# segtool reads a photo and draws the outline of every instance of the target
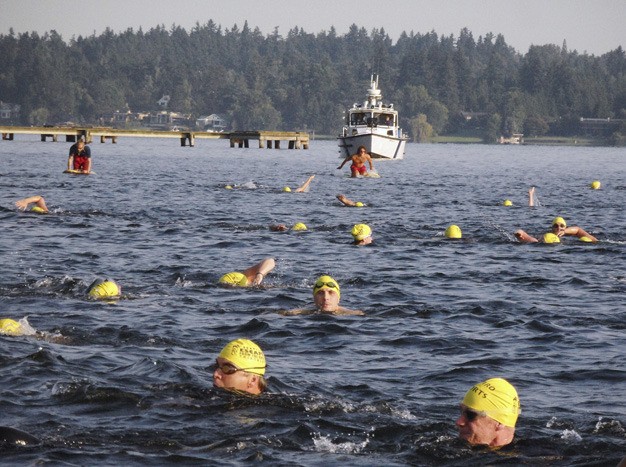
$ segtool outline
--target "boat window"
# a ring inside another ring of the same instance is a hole
[[[351,115],[351,119],[350,124],[354,126],[355,125],[364,125],[365,123],[365,114],[363,113],[355,113]]]
[[[381,125],[392,126],[393,124],[393,115],[389,114],[385,114],[381,116],[381,119],[380,123]]]

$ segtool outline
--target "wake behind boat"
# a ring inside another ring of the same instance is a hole
[[[372,75],[366,101],[362,104],[354,104],[346,113],[346,125],[344,125],[342,134],[339,138],[340,155],[344,158],[356,153],[357,148],[362,145],[366,147],[367,151],[373,158],[384,159],[403,159],[407,137],[403,135],[402,130],[399,126],[398,112],[393,108],[393,104],[383,104],[381,91],[378,87],[378,75]]]

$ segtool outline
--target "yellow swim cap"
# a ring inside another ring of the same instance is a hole
[[[463,405],[480,412],[485,412],[487,416],[501,423],[506,426],[515,427],[518,416],[521,411],[518,395],[514,387],[508,382],[501,378],[492,378],[474,386],[467,392],[462,402]]]
[[[355,203],[355,207],[362,207],[365,205],[362,202],[358,201]]]
[[[48,212],[38,206],[33,206],[30,210],[31,212],[39,214],[44,214]]]
[[[246,372],[261,375],[265,375],[266,362],[265,357],[259,346],[250,340],[246,339],[239,339],[229,342],[220,352],[219,357],[224,358]]]
[[[601,187],[601,182],[597,180],[594,180],[590,185],[590,187],[595,190],[602,188]]]
[[[587,242],[593,242],[592,239],[586,236],[583,236],[579,238],[580,241]]]
[[[281,190],[284,192],[291,192],[291,191],[290,187],[286,186]]]
[[[248,285],[248,281],[247,277],[243,274],[239,272],[232,272],[225,274],[219,279],[219,283],[222,284],[234,286],[244,287]]]
[[[372,235],[372,230],[368,225],[364,224],[358,224],[353,226],[351,233],[355,241],[359,242]]]
[[[234,188],[230,185],[226,185],[225,188],[225,189],[229,190],[231,190]]]
[[[303,231],[307,230],[307,226],[303,223],[300,222],[293,225],[292,230],[299,231]]]
[[[113,281],[108,279],[106,280],[97,280],[92,283],[89,287],[87,292],[90,297],[97,299],[118,297],[121,293],[121,288]]]
[[[6,318],[7,319],[0,319],[0,334],[10,335],[17,336],[22,334],[22,327],[20,323],[14,320]]]
[[[503,205],[506,206],[511,206],[514,204],[510,201],[512,200],[507,199],[505,201],[504,199]]]
[[[448,238],[454,239],[458,239],[462,238],[462,232],[460,228],[456,225],[450,225],[446,230],[444,235]]]
[[[321,275],[317,280],[313,288],[313,295],[315,295],[318,291],[326,289],[335,291],[340,299],[340,288],[338,283],[330,276],[326,275]]]
[[[560,238],[556,235],[550,232],[549,233],[545,233],[543,236],[543,243],[551,244],[552,243],[560,243]]]
[[[564,218],[560,217],[555,217],[552,222],[552,225],[558,224],[562,224],[566,227],[567,226],[565,221]]]

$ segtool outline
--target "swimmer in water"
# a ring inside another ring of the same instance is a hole
[[[309,192],[310,188],[310,184],[313,179],[314,179],[315,175],[311,175],[301,186],[294,190],[295,193]],[[286,186],[281,190],[284,192],[290,192],[292,191],[290,187]]]
[[[26,316],[18,321],[8,318],[0,319],[0,335],[13,336],[13,337],[22,336],[33,337],[38,340],[42,340],[53,343],[65,344],[70,343],[70,339],[58,333],[52,333],[43,331],[39,331],[33,328],[29,323]]]
[[[461,404],[461,414],[456,421],[460,437],[472,445],[486,445],[490,447],[496,447],[505,446],[513,441],[516,422],[520,411],[520,402],[515,388],[507,381],[501,378],[492,378],[474,386],[467,392]]]
[[[17,208],[22,211],[29,211],[37,213],[49,213],[45,200],[42,196],[37,195],[21,199],[15,202]],[[36,205],[29,209],[29,205],[34,203]]]
[[[356,201],[351,200],[344,195],[343,194],[339,194],[335,196],[340,202],[346,206],[351,207],[362,207],[366,206],[365,204],[359,201],[354,202]]]
[[[462,237],[462,232],[461,228],[457,225],[453,224],[449,226],[445,230],[444,234],[446,238],[451,239],[461,239]]]
[[[552,222],[552,231],[543,235],[541,242],[546,243],[559,243],[561,237],[568,236],[573,236],[577,237],[583,241],[596,243],[598,242],[597,238],[590,234],[580,227],[576,226],[567,227],[565,220],[561,217],[555,217]],[[532,243],[539,242],[540,240],[528,234],[523,230],[519,229],[514,234],[520,243]]]
[[[372,233],[372,229],[366,224],[358,224],[353,226],[351,233],[354,239],[353,244],[359,246],[367,245],[373,243]]]
[[[89,298],[94,299],[103,299],[107,300],[119,298],[121,294],[121,287],[114,281],[110,279],[95,279],[90,285],[87,290],[87,294]]]
[[[331,276],[324,275],[319,277],[313,287],[314,307],[305,308],[301,309],[297,309],[281,312],[282,315],[288,316],[310,314],[318,313],[336,315],[366,315],[362,310],[352,310],[339,306],[340,296],[340,289],[338,284]]]
[[[267,274],[273,270],[275,266],[275,260],[271,257],[265,259],[242,272],[231,272],[223,275],[219,280],[219,284],[232,287],[240,287],[257,286],[261,284]]]
[[[259,346],[250,340],[246,339],[237,339],[229,343],[225,346],[217,357],[213,378],[214,386],[228,390],[238,392],[242,392],[257,395],[261,394],[268,387],[264,377],[266,366],[265,356]]]

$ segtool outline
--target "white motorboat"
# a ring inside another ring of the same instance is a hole
[[[366,101],[362,104],[355,103],[346,113],[345,122],[342,133],[339,137],[340,156],[345,158],[356,153],[359,146],[363,145],[373,158],[384,159],[403,159],[407,137],[403,134],[398,122],[399,116],[392,104],[383,104],[381,91],[378,87],[378,75],[372,75]]]

